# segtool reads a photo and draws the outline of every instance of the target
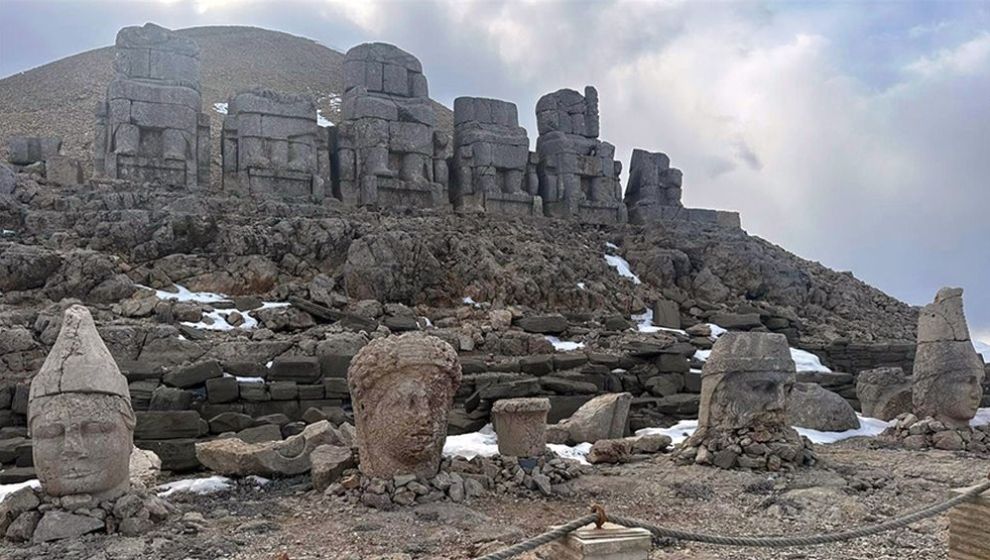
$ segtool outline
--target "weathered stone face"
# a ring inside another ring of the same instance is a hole
[[[66,310],[60,334],[40,371],[31,383],[28,425],[33,437],[33,460],[44,491],[53,496],[88,494],[98,499],[109,499],[124,493],[129,486],[129,461],[133,444],[134,414],[131,406],[126,379],[119,371],[112,357],[100,338],[89,312],[83,306],[75,305]]]
[[[332,136],[338,164],[338,197],[350,204],[386,207],[444,207],[448,206],[446,160],[451,156],[449,138],[442,132],[436,130],[436,113],[428,95],[427,81],[418,60],[412,55],[392,45],[381,43],[366,43],[350,49],[344,59],[345,87],[341,111],[342,120]]]
[[[756,425],[785,426],[787,399],[795,380],[795,367],[790,355],[786,339],[783,335],[758,333],[726,333],[716,342],[711,355],[703,369],[702,387],[699,422],[701,426],[715,426],[725,428],[736,428]]]
[[[539,193],[543,200],[545,214],[552,217],[573,218],[594,223],[624,223],[627,217],[625,204],[621,200],[621,186],[618,179],[622,166],[614,160],[614,145],[598,140],[599,128],[598,99],[597,89],[587,86],[583,96],[574,90],[564,89],[544,95],[537,103],[536,109],[539,132],[537,143]]]
[[[518,215],[542,215],[542,200],[538,195],[538,185],[535,166],[530,166],[529,142],[526,130],[518,125],[516,104],[498,100],[472,97],[459,97],[454,102],[454,181],[451,187],[451,199],[456,210]]]
[[[367,476],[385,478],[406,474],[431,477],[437,473],[447,430],[447,418],[454,395],[461,379],[460,364],[452,347],[438,338],[419,333],[410,333],[373,341],[359,351],[352,361],[348,374],[348,382],[353,402],[359,449],[361,471]]]
[[[261,89],[237,93],[229,100],[222,134],[223,174],[224,189],[256,196],[318,202],[324,198],[330,178],[330,165],[326,129],[317,126],[317,110],[311,97]]]
[[[97,106],[96,139],[94,143],[94,161],[96,174],[117,178],[179,186],[208,186],[210,161],[209,117],[201,112],[199,49],[195,42],[151,23],[141,27],[124,27],[117,35],[114,65],[115,77],[108,87],[106,99]]]
[[[915,414],[919,417],[931,416],[951,427],[967,427],[979,407],[982,397],[983,365],[972,344],[963,310],[962,290],[957,288],[943,288],[938,293],[933,303],[926,305],[919,314],[918,331],[918,344],[914,367],[913,404]]]

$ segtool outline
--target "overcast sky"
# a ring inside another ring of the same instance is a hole
[[[943,285],[964,286],[969,323],[980,339],[990,338],[990,2],[855,2],[791,3],[595,1],[487,1],[307,0],[266,2],[237,0],[78,1],[0,0],[0,77],[78,52],[111,44],[119,27],[152,21],[172,28],[222,24],[254,25],[305,36],[342,51],[362,41],[379,40],[397,44],[421,58],[434,98],[448,105],[459,95],[497,97],[518,103],[523,125],[535,136],[534,105],[541,94],[564,87],[596,86],[600,92],[602,138],[615,144],[626,169],[632,147],[665,152],[684,173],[684,202],[691,206],[740,210],[745,228],[804,257],[855,275],[912,304],[924,304]]]

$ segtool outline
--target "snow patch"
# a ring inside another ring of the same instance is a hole
[[[554,336],[546,336],[546,338],[553,346],[556,351],[573,351],[585,347],[585,344],[581,342],[567,341],[563,341]]]
[[[227,296],[219,293],[203,292],[194,292],[189,290],[181,285],[175,284],[176,292],[155,289],[156,295],[160,300],[172,300],[182,302],[209,303],[215,303],[228,300]],[[146,286],[136,285],[140,288],[153,289]]]
[[[606,254],[604,257],[608,265],[616,269],[620,276],[630,278],[633,283],[638,285],[642,283],[640,279],[632,272],[629,263],[623,258],[619,256]]]
[[[872,418],[857,415],[860,425],[858,429],[835,432],[825,432],[795,427],[799,434],[803,435],[815,444],[829,444],[855,437],[875,437],[894,423]],[[660,434],[670,436],[674,445],[680,444],[698,428],[698,420],[683,420],[668,428],[643,428],[634,433],[638,436]],[[988,409],[988,421],[990,421],[990,409]]]
[[[265,383],[265,379],[261,377],[243,377],[235,376],[235,378],[238,383],[251,384],[256,384]]]
[[[476,308],[481,308],[482,306],[483,305],[477,302],[470,296],[465,296],[462,300],[463,304],[468,305],[470,305]]]
[[[971,418],[970,425],[972,427],[976,427],[990,424],[990,407],[983,408],[979,408],[976,414],[972,420]]]
[[[318,126],[323,127],[332,127],[334,126],[333,122],[323,116],[322,112],[318,108],[317,113],[317,122]]]
[[[721,327],[717,325],[712,323],[708,323],[710,331],[710,338],[715,339],[719,338],[719,337],[728,332],[728,330]]]
[[[205,478],[183,479],[160,485],[156,488],[158,497],[167,497],[175,493],[191,493],[201,495],[223,492],[229,490],[234,480],[223,476],[215,475]]]
[[[262,487],[268,485],[271,481],[270,479],[266,478],[256,475],[248,475],[244,480],[256,486]]]
[[[583,282],[577,282],[576,285],[579,289],[584,290],[586,290],[586,284]]]
[[[39,479],[33,479],[20,483],[0,484],[0,503],[9,495],[23,488],[28,487],[38,489],[41,487]]]
[[[791,357],[795,364],[797,373],[798,372],[830,373],[832,370],[822,364],[818,356],[806,351],[794,348],[790,348]],[[710,357],[712,350],[697,350],[694,355],[694,358],[699,361],[704,362]]]
[[[619,249],[619,247],[613,243],[609,242],[607,242],[606,241],[605,246],[610,249],[617,250]]]
[[[213,110],[218,113],[224,115],[228,114],[228,103],[213,103]]]
[[[0,235],[4,235],[4,236],[17,234],[14,230],[3,229],[1,230],[0,231]]]
[[[637,331],[641,333],[654,333],[662,331],[686,335],[686,331],[683,330],[657,326],[653,325],[653,318],[654,314],[652,309],[648,308],[643,313],[631,315],[631,320],[637,324]]]
[[[457,456],[469,459],[476,457],[490,457],[498,455],[497,436],[491,424],[486,424],[480,431],[471,433],[451,436],[447,436],[442,453],[446,456]],[[548,448],[560,457],[576,460],[583,464],[588,464],[585,457],[591,448],[591,443],[582,443],[574,446],[547,444]]]

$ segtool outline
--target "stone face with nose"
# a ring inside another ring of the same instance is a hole
[[[447,417],[461,379],[461,367],[453,347],[438,338],[420,333],[411,333],[373,341],[359,351],[352,361],[347,375],[354,408],[361,471],[367,476],[387,479],[399,475],[434,476],[438,469],[447,428]]]

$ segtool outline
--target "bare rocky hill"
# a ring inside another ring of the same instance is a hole
[[[197,41],[201,51],[203,108],[212,118],[211,128],[215,166],[219,165],[219,136],[223,116],[214,109],[214,103],[226,103],[231,94],[256,86],[308,94],[314,97],[322,115],[332,122],[336,122],[343,85],[342,66],[343,54],[310,39],[260,28],[233,26],[210,26],[177,30],[179,34]],[[68,154],[88,161],[94,134],[94,108],[104,97],[107,85],[112,78],[113,46],[108,46],[74,55],[0,80],[0,159],[5,159],[6,139],[12,135],[59,136],[63,138],[63,149]],[[452,112],[437,103],[441,126],[452,127]]]

